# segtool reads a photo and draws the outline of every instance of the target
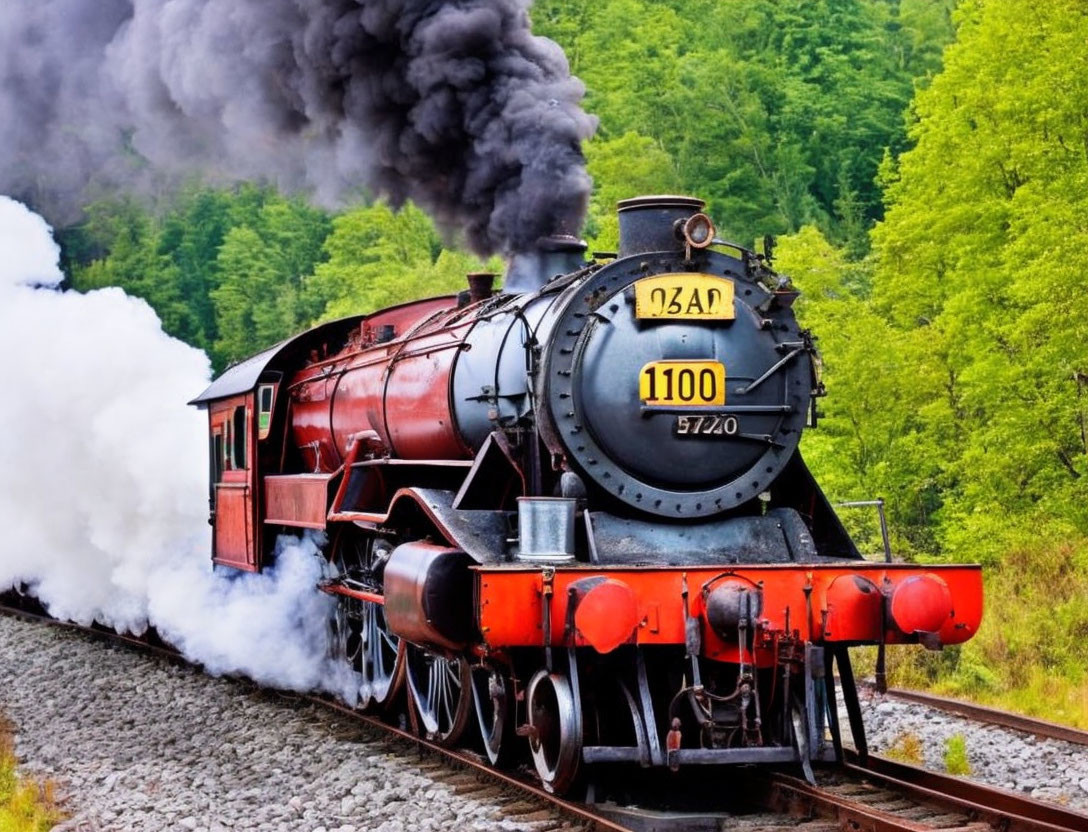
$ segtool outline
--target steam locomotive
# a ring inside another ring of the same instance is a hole
[[[492,291],[494,275],[469,274],[467,291],[323,324],[230,368],[193,402],[209,413],[214,564],[254,572],[270,566],[278,534],[309,528],[328,532],[326,579],[318,587],[337,598],[330,639],[351,680],[356,707],[387,714],[403,706],[419,729],[440,743],[460,743],[475,731],[493,765],[527,754],[546,789],[566,793],[597,766],[670,767],[763,763],[798,764],[810,778],[812,761],[840,759],[842,738],[835,701],[844,699],[855,746],[865,750],[849,646],[920,643],[933,649],[972,637],[983,615],[980,568],[875,562],[863,559],[802,459],[797,445],[823,391],[812,336],[798,325],[792,307],[799,293],[761,255],[722,241],[699,199],[656,195],[621,201],[619,253],[587,259],[585,244],[571,237],[545,238],[534,252],[513,257],[500,294]]]

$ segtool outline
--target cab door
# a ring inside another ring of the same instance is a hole
[[[216,402],[210,407],[211,449],[213,457],[213,561],[218,564],[248,571],[257,571],[259,546],[255,533],[255,480],[255,438],[253,428],[254,398],[252,393]]]

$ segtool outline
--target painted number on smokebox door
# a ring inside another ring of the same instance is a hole
[[[730,280],[703,274],[667,274],[644,279],[635,283],[635,295],[636,317],[640,319],[712,321],[732,320],[735,316],[734,303],[734,283]]]
[[[692,436],[729,437],[737,435],[739,431],[739,423],[737,417],[730,415],[714,415],[704,416],[686,416],[682,415],[676,417],[676,436]]]
[[[702,406],[720,406],[725,404],[725,367],[718,361],[694,361],[664,360],[649,363],[642,368],[639,379],[639,391],[641,400],[649,406],[685,407]]]

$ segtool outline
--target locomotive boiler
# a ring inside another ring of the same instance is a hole
[[[619,252],[587,259],[584,243],[568,236],[542,239],[536,251],[513,258],[499,294],[490,275],[469,275],[467,291],[323,324],[226,370],[194,403],[209,411],[214,564],[254,572],[272,565],[276,535],[308,528],[328,532],[326,579],[319,588],[337,598],[331,630],[336,657],[351,673],[353,705],[387,714],[403,705],[422,732],[443,743],[458,743],[476,731],[492,764],[528,754],[546,788],[563,793],[603,766],[667,767],[794,762],[811,776],[811,762],[842,756],[836,697],[845,699],[855,745],[865,748],[848,647],[919,642],[931,648],[963,642],[976,632],[982,613],[980,570],[974,566],[925,566],[863,560],[800,456],[798,444],[822,393],[812,336],[798,325],[792,306],[799,293],[760,255],[720,240],[700,200],[684,197],[642,197],[621,202]]]

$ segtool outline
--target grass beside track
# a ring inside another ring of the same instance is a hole
[[[933,653],[914,646],[888,648],[888,685],[973,701],[979,704],[1088,730],[1088,663],[1085,659],[1085,644],[1088,639],[1088,536],[1055,543],[1045,539],[1003,547],[999,561],[984,562],[985,612],[979,632],[968,642]],[[875,649],[854,650],[860,674],[873,675]]]
[[[56,803],[53,784],[49,781],[38,782],[21,777],[17,771],[17,761],[14,751],[13,731],[11,725],[0,715],[0,832],[45,832],[65,818]]]
[[[1029,664],[1023,668],[1017,679],[979,685],[974,679],[966,679],[954,669],[946,669],[940,665],[955,664],[962,654],[961,648],[945,648],[947,656],[924,654],[914,646],[907,648],[889,648],[887,683],[891,687],[916,690],[971,702],[1000,710],[1070,726],[1082,730],[1088,730],[1088,678],[1072,678],[1046,666]],[[863,677],[872,679],[875,665],[875,649],[856,649],[858,673]]]

